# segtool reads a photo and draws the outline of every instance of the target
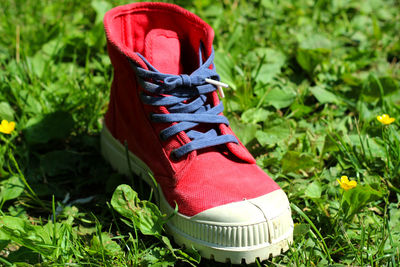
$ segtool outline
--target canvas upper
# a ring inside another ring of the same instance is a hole
[[[157,106],[145,104],[141,99],[140,94],[152,95],[139,84],[143,78],[137,76],[137,68],[149,70],[148,64],[139,56],[141,55],[161,73],[174,75],[185,74],[190,75],[200,67],[199,51],[203,51],[202,57],[206,60],[212,53],[212,45],[214,33],[211,27],[194,14],[175,5],[159,3],[135,3],[115,8],[106,13],[104,20],[108,44],[108,50],[114,69],[114,75],[108,112],[105,117],[106,126],[113,136],[122,144],[127,143],[129,150],[143,161],[152,171],[168,203],[173,207],[177,204],[179,213],[188,216],[193,216],[206,210],[226,204],[259,197],[279,189],[278,185],[262,170],[256,165],[254,159],[240,141],[237,143],[233,142],[192,151],[178,159],[173,156],[173,151],[192,141],[188,136],[187,129],[165,140],[160,137],[160,132],[178,122],[163,123],[151,121],[152,114],[169,114],[168,106]],[[222,123],[215,125],[206,124],[195,127],[200,132],[215,128],[219,135],[232,135],[236,137],[228,125]],[[206,94],[208,104],[213,107],[220,103],[217,90]]]

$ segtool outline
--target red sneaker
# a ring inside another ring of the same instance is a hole
[[[218,97],[218,90],[222,85],[214,68],[212,44],[214,33],[211,27],[194,14],[176,5],[160,3],[136,3],[114,8],[106,13],[104,20],[108,43],[108,50],[114,70],[114,75],[108,112],[105,116],[105,125],[101,136],[102,154],[120,172],[129,174],[128,162],[123,143],[128,143],[129,159],[135,172],[156,190],[161,211],[170,215],[178,204],[178,212],[167,224],[167,230],[178,244],[197,248],[202,256],[222,262],[229,260],[233,263],[254,262],[256,257],[262,260],[287,250],[293,234],[293,225],[289,203],[285,194],[273,180],[255,164],[254,159],[233,133],[226,118],[222,114],[223,106]],[[152,183],[151,174],[158,184]]]

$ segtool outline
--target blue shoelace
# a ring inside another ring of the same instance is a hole
[[[135,67],[141,85],[150,95],[143,93],[140,96],[143,103],[148,105],[159,106],[165,106],[171,114],[151,114],[151,121],[161,123],[168,123],[179,122],[160,131],[160,138],[166,140],[184,130],[191,141],[173,151],[174,157],[179,158],[192,151],[223,144],[231,142],[238,143],[236,137],[232,135],[222,135],[218,133],[215,126],[209,126],[211,129],[205,132],[196,131],[191,129],[201,124],[211,124],[218,125],[222,123],[228,126],[229,122],[225,116],[219,115],[224,109],[222,101],[214,107],[207,103],[207,95],[218,88],[205,80],[210,80],[219,81],[219,76],[216,72],[213,62],[214,56],[214,50],[208,59],[203,64],[200,50],[199,55],[200,67],[190,75],[184,74],[179,75],[165,74],[161,73],[148,62],[143,56],[138,53],[149,69],[149,71],[139,67]]]

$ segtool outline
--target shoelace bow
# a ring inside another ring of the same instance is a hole
[[[179,75],[165,74],[161,73],[150,64],[143,56],[138,53],[149,69],[150,70],[146,70],[137,66],[136,71],[142,86],[150,95],[142,93],[140,97],[144,104],[156,106],[165,106],[171,114],[151,114],[151,121],[162,123],[168,123],[179,122],[160,131],[160,138],[165,140],[184,130],[191,141],[173,151],[174,156],[179,158],[192,151],[231,142],[238,143],[236,137],[232,135],[222,135],[217,132],[214,127],[205,132],[201,132],[191,129],[201,124],[212,124],[217,125],[222,123],[228,126],[229,122],[225,116],[219,115],[224,109],[222,101],[214,107],[207,103],[207,94],[217,90],[216,86],[205,81],[210,79],[219,81],[219,76],[216,72],[213,62],[214,56],[214,50],[208,59],[203,64],[200,50],[199,54],[200,60],[200,67],[190,75],[184,74]]]

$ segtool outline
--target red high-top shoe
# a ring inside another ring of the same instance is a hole
[[[262,260],[287,250],[293,234],[293,225],[289,203],[285,194],[275,182],[255,164],[255,160],[232,132],[228,121],[223,115],[223,106],[219,99],[217,91],[224,86],[214,68],[212,44],[214,33],[210,26],[195,15],[176,5],[160,3],[136,3],[115,8],[106,13],[104,20],[108,43],[108,50],[114,70],[114,75],[108,112],[105,117],[105,125],[101,136],[102,154],[120,172],[130,174],[124,144],[128,144],[130,164],[135,172],[155,189],[161,211],[170,215],[178,204],[178,212],[167,224],[167,230],[179,244],[198,249],[202,256],[224,262],[229,260],[233,263],[254,262],[256,257]],[[155,185],[151,176],[156,179]]]

